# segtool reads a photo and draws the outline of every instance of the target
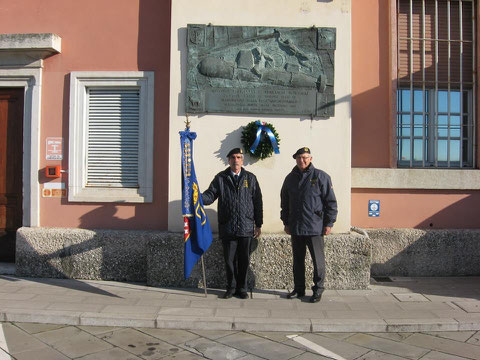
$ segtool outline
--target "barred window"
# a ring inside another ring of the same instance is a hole
[[[399,167],[425,167],[470,168],[474,166],[475,126],[475,78],[474,73],[475,51],[475,2],[471,0],[397,0],[397,47],[398,51],[397,116],[397,146]]]

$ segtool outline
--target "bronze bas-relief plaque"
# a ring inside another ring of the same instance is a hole
[[[237,113],[299,115],[327,118],[334,115],[334,55],[336,40],[336,28],[288,28],[192,25],[188,24],[187,42],[188,54],[186,108],[186,113]]]

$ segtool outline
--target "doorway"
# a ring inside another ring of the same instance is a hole
[[[23,211],[22,208],[23,200],[22,196],[23,180],[22,174],[23,164],[23,124],[24,102],[24,88],[0,88],[0,262],[15,262],[15,239],[17,229],[22,226]]]

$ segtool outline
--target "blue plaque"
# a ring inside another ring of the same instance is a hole
[[[380,215],[380,200],[369,200],[368,209],[368,216],[371,217],[379,217]]]

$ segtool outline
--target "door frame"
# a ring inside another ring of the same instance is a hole
[[[40,149],[39,145],[41,110],[41,93],[42,71],[41,67],[35,68],[0,68],[0,87],[19,88],[24,88],[23,153],[23,169],[22,173],[23,191],[23,226],[35,227],[40,225],[39,202],[39,194],[40,194],[38,177],[39,169],[39,155]]]

